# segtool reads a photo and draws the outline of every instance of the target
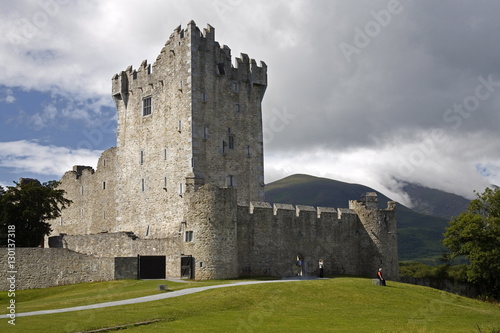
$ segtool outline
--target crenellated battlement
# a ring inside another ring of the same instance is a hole
[[[89,166],[78,165],[74,165],[73,170],[65,172],[65,176],[73,177],[74,179],[78,179],[84,175],[90,175],[94,174],[95,171],[93,167]]]
[[[347,220],[352,221],[353,216],[357,216],[357,212],[351,207],[351,202],[356,202],[364,208],[365,208],[364,204],[359,201],[354,200],[350,202],[349,208],[318,207],[303,205],[296,205],[279,203],[257,202],[252,201],[248,204],[242,203],[238,203],[238,208],[243,209],[248,211],[248,214],[252,215],[257,213],[269,216],[278,216],[289,215],[291,214],[298,218],[305,217],[309,218],[314,217],[319,220],[324,219],[328,221],[335,220],[341,221],[342,220]],[[378,209],[376,211],[384,211]]]
[[[125,95],[135,89],[142,89],[149,84],[153,88],[165,86],[172,79],[167,76],[172,75],[164,69],[171,67],[179,68],[186,64],[192,68],[196,53],[203,54],[204,61],[211,61],[214,75],[244,82],[248,82],[253,85],[267,86],[267,65],[261,60],[259,65],[256,60],[243,53],[233,61],[230,48],[215,41],[215,29],[209,25],[201,30],[196,25],[194,21],[190,21],[184,30],[180,25],[172,33],[152,65],[146,59],[135,70],[131,65],[125,70],[112,76],[112,95],[119,100],[126,99]],[[207,50],[212,56],[205,55]]]

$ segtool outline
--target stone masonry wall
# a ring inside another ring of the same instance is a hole
[[[59,233],[76,234],[82,234],[106,232],[113,232],[119,229],[116,223],[116,183],[117,161],[116,156],[117,148],[111,148],[103,152],[98,162],[96,171],[92,167],[79,166],[75,166],[72,171],[66,172],[60,181],[59,189],[66,190],[65,197],[73,202],[70,207],[62,211],[61,217],[55,220],[51,221],[52,235],[58,235]]]
[[[62,285],[86,282],[114,280],[114,262],[113,258],[97,258],[74,252],[67,249],[45,248],[16,248],[15,259],[16,261],[15,266],[17,271],[15,281],[17,290],[52,287]],[[0,256],[0,290],[9,290],[6,270],[7,264],[7,251],[4,251]]]
[[[238,277],[238,264],[237,237],[238,223],[236,214],[237,206],[237,191],[232,188],[221,188],[208,184],[200,188],[196,192],[186,193],[187,206],[185,214],[186,218],[185,231],[193,231],[193,241],[181,242],[181,254],[194,256],[195,279],[221,279]]]
[[[399,263],[397,247],[397,230],[395,202],[389,201],[386,209],[379,209],[369,208],[376,204],[369,202],[370,198],[365,201],[353,200],[349,201],[349,208],[353,210],[357,215],[367,235],[371,240],[374,247],[372,251],[379,254],[379,255],[369,259],[365,256],[359,258],[361,264],[372,272],[376,272],[379,268],[383,268],[383,274],[386,279],[399,280]]]
[[[272,206],[268,203],[250,203],[250,206],[238,206],[238,244],[239,272],[240,276],[257,275],[290,276],[296,274],[296,261],[298,256],[304,261],[304,274],[309,275],[318,274],[318,261],[323,258],[325,265],[325,274],[345,274],[370,276],[374,273],[366,270],[359,258],[366,256],[371,260],[380,255],[374,249],[373,243],[355,213],[349,209],[317,208],[308,206],[277,204]]]

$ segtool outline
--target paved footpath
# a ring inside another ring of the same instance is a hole
[[[318,278],[305,277],[301,278],[292,278],[280,280],[256,281],[244,281],[226,284],[201,287],[190,288],[164,293],[130,299],[94,304],[90,305],[73,307],[60,309],[45,310],[21,313],[16,313],[16,317],[31,316],[38,315],[59,313],[77,311],[124,305],[128,305],[133,304],[153,301],[197,293],[203,291],[212,289],[236,286],[268,283],[289,282],[316,279]],[[0,318],[8,318],[8,315],[0,315]]]

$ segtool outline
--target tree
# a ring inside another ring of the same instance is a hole
[[[448,255],[450,260],[461,255],[466,256],[469,262],[466,271],[468,281],[478,286],[482,294],[500,299],[500,188],[496,187],[495,189],[488,188],[481,194],[476,193],[477,198],[471,201],[467,209],[457,217],[452,218],[444,235],[443,244],[448,250]]]
[[[45,221],[60,217],[61,211],[71,204],[71,200],[64,198],[65,191],[57,188],[59,183],[55,181],[50,181],[42,184],[36,179],[21,178],[19,183],[14,182],[15,186],[7,186],[7,189],[0,187],[0,225],[2,237],[0,237],[0,245],[5,246],[6,242],[5,235],[9,226],[15,226],[15,243],[16,247],[36,247],[40,245],[45,235],[49,235],[51,231],[50,224]]]

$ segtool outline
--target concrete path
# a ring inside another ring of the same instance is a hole
[[[133,304],[154,301],[196,293],[207,290],[219,288],[248,285],[267,283],[289,282],[319,279],[314,277],[296,277],[294,278],[288,278],[280,280],[258,281],[243,281],[220,285],[216,285],[210,286],[189,288],[165,293],[158,294],[136,298],[88,305],[59,309],[37,311],[21,313],[16,313],[16,317],[32,316],[37,315],[60,313],[93,309],[116,306]],[[8,318],[8,315],[0,315],[0,318]]]

